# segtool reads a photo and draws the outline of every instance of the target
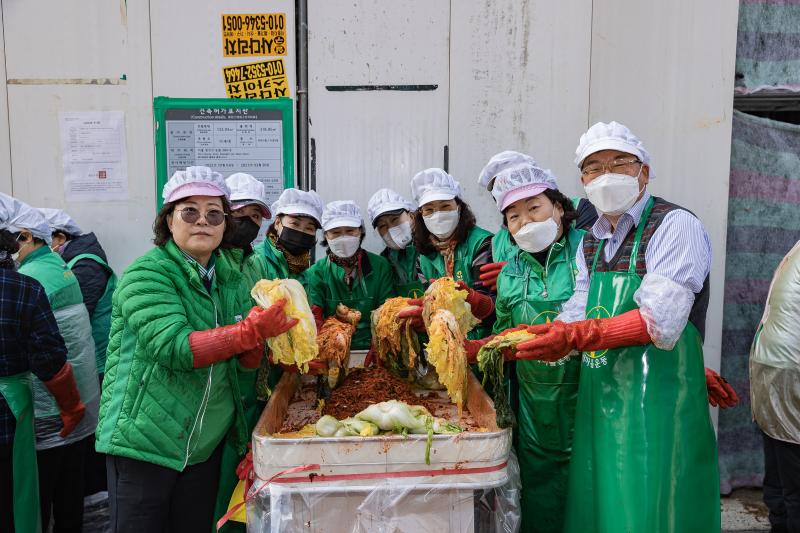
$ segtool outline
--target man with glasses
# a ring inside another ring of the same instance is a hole
[[[589,200],[597,207],[599,218],[584,238],[576,257],[578,270],[575,292],[556,321],[527,328],[538,338],[519,345],[517,358],[555,361],[576,350],[583,353],[568,494],[565,531],[720,531],[719,479],[715,438],[706,401],[702,345],[708,299],[711,245],[703,225],[692,213],[647,192],[647,184],[655,177],[648,151],[626,126],[613,122],[595,124],[580,140],[575,159]]]

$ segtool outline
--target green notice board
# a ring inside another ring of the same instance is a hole
[[[251,174],[265,184],[268,205],[276,200],[284,189],[295,186],[293,159],[294,143],[292,99],[288,98],[260,100],[214,99],[197,99],[157,97],[154,101],[156,159],[157,169],[156,194],[158,209],[162,204],[161,192],[168,178],[177,170],[196,165],[208,166],[226,176],[239,172]]]

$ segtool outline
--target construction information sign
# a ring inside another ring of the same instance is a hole
[[[285,56],[287,52],[286,41],[286,17],[284,13],[272,13],[268,14],[222,14],[222,36],[223,52],[225,57],[268,56]]]
[[[287,77],[284,65],[284,59],[268,60],[222,68],[228,98],[247,99],[267,99],[290,96]]]
[[[274,109],[201,107],[194,109],[183,108],[167,109],[165,115],[167,177],[178,171],[194,165],[208,166],[226,176],[236,172],[244,172],[252,175],[265,185],[268,205],[275,201],[283,190],[284,178],[282,112]]]

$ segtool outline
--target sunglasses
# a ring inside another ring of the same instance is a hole
[[[201,217],[201,213],[198,209],[191,207],[187,207],[176,211],[180,213],[181,219],[188,224],[196,224]],[[206,212],[203,216],[209,225],[213,226],[217,226],[223,223],[226,215],[222,210],[213,209]]]

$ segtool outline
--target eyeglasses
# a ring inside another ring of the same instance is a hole
[[[634,164],[643,164],[643,162],[637,158],[619,157],[604,163],[597,162],[589,164],[581,169],[581,173],[582,177],[595,177],[606,171],[610,173],[618,173],[627,167]]]
[[[189,224],[194,224],[198,222],[201,217],[201,213],[198,209],[191,207],[188,207],[175,211],[179,212],[183,221]],[[209,225],[213,226],[217,226],[223,223],[226,215],[222,210],[213,209],[206,212],[203,216]]]
[[[449,212],[457,210],[457,206],[443,206],[435,209],[429,206],[425,206],[420,209],[420,213],[424,216],[428,216],[432,215],[437,212]]]

